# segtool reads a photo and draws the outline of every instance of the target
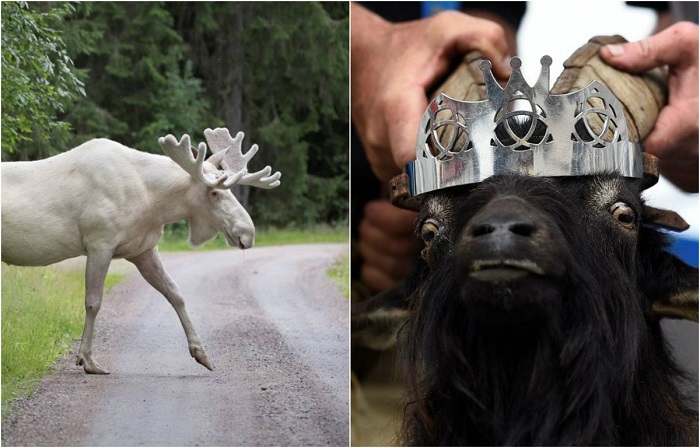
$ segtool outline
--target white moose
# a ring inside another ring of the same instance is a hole
[[[156,246],[162,235],[164,224],[186,219],[189,225],[189,242],[196,246],[214,238],[219,231],[225,235],[228,245],[245,249],[253,246],[255,232],[252,219],[230,191],[234,183],[269,189],[279,186],[280,172],[272,174],[269,166],[255,173],[248,173],[246,166],[258,149],[256,144],[244,155],[241,150],[244,134],[240,131],[234,140],[226,128],[206,129],[204,133],[213,155],[205,161],[207,146],[203,141],[196,150],[190,146],[190,138],[185,133],[179,142],[171,135],[159,139],[160,146],[168,157],[141,152],[107,139],[94,139],[64,153],[37,162],[2,162],[2,261],[13,265],[42,266],[80,255],[87,255],[86,270],[85,325],[76,362],[88,373],[107,374],[92,357],[92,343],[95,320],[101,305],[105,278],[112,258],[125,258],[134,264],[148,283],[165,296],[177,313],[186,334],[190,354],[199,363],[212,370],[203,345],[188,316],[183,298],[177,286],[165,271]]]

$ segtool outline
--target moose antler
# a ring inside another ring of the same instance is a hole
[[[245,172],[217,172],[217,174],[208,174],[204,172],[203,167],[207,150],[206,144],[202,141],[196,151],[190,144],[190,135],[184,134],[179,142],[174,136],[169,134],[165,137],[159,138],[158,142],[164,152],[168,156],[195,179],[212,188],[223,189],[231,188],[235,184],[244,176]],[[193,149],[196,153],[196,160],[192,153]],[[211,156],[208,161],[211,161],[215,156]]]
[[[227,128],[216,128],[215,130],[207,129],[203,132],[213,154],[209,161],[214,164],[220,164],[223,169],[236,173],[243,173],[241,179],[236,183],[267,189],[271,189],[280,185],[280,181],[281,173],[278,171],[271,175],[272,169],[269,165],[259,171],[252,173],[247,173],[247,163],[255,155],[258,150],[257,144],[253,144],[250,149],[244,155],[242,152],[242,141],[244,137],[244,132],[238,132],[235,138],[232,138]]]

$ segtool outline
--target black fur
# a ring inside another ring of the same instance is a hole
[[[688,408],[674,385],[681,375],[668,353],[657,320],[648,319],[650,303],[663,289],[690,282],[694,271],[665,252],[666,240],[662,234],[643,225],[639,181],[624,180],[616,198],[629,204],[637,216],[634,229],[624,228],[610,216],[608,206],[594,207],[591,199],[599,183],[615,177],[549,179],[500,174],[475,187],[460,187],[436,193],[453,206],[454,224],[435,236],[412,277],[416,286],[410,291],[409,318],[399,334],[399,351],[404,360],[410,394],[400,438],[401,444],[417,446],[551,445],[697,445],[697,414]],[[552,258],[564,268],[562,276],[532,275],[510,282],[492,283],[475,280],[465,273],[464,262],[476,250],[468,236],[470,221],[495,198],[518,197],[538,210],[538,227],[545,221],[550,228],[545,244],[538,242],[535,257]],[[418,221],[426,219],[425,209]]]

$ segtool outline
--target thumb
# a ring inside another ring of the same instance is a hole
[[[397,165],[401,170],[408,163],[416,159],[416,143],[421,119],[428,105],[425,94],[422,90],[416,89],[404,92],[401,102],[401,107],[395,107],[389,112],[388,123],[394,123],[389,128],[389,137],[392,154]]]
[[[665,64],[661,54],[663,50],[653,37],[630,43],[606,45],[601,48],[599,53],[602,59],[611,66],[627,71],[637,73]]]
[[[630,72],[640,72],[664,65],[677,66],[691,66],[697,63],[698,40],[697,35],[698,31],[697,25],[687,22],[680,22],[656,34],[639,41],[630,43],[607,45],[602,47],[599,53],[602,59],[611,66]]]

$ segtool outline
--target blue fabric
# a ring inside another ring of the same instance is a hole
[[[674,236],[671,251],[673,253],[691,266],[698,267],[698,263],[699,243],[697,239],[684,238],[681,236]]]
[[[441,11],[446,10],[458,10],[460,6],[461,1],[422,1],[421,4],[421,17],[427,17],[433,15]]]

